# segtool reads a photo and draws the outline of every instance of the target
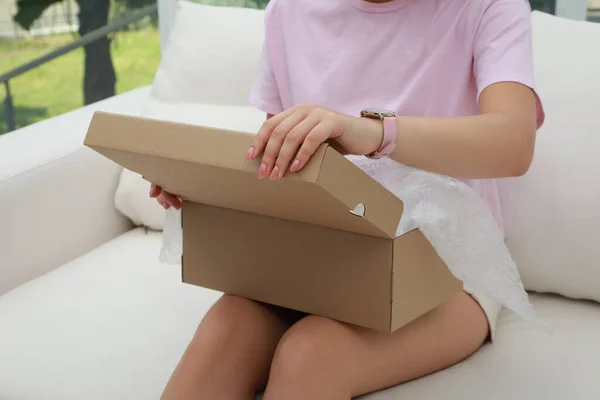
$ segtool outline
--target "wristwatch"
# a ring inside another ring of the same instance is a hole
[[[368,158],[379,159],[389,156],[394,150],[396,148],[397,134],[396,113],[392,111],[383,109],[366,109],[361,111],[361,117],[383,120],[383,140],[379,149],[372,153],[367,155]]]

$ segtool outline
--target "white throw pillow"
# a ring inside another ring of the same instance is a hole
[[[536,77],[540,94],[547,113],[546,123],[538,134],[535,158],[530,170],[523,178],[500,180],[500,191],[507,233],[507,243],[518,266],[526,288],[533,291],[558,293],[570,297],[600,301],[600,50],[600,24],[571,21],[536,12],[533,15]]]
[[[266,114],[252,106],[235,106],[193,103],[169,103],[152,100],[145,106],[142,116],[155,119],[204,126],[220,128],[256,134],[266,119]]]
[[[152,96],[162,102],[176,102],[230,105],[249,105],[248,96],[258,70],[260,55],[264,40],[264,14],[262,10],[210,6],[191,3],[186,1],[179,1],[168,43],[153,84]]]
[[[150,188],[150,183],[141,177],[143,176],[126,169],[122,169],[114,200],[116,208],[133,222],[137,226],[144,226],[154,230],[162,230],[164,224],[165,210],[159,205],[157,201],[149,196]]]
[[[250,106],[248,96],[257,72],[264,36],[264,11],[248,9],[206,6],[179,0],[168,43],[152,87],[151,99],[142,112],[142,116],[158,119],[231,129],[253,133],[257,132],[265,118],[264,114]],[[144,180],[140,175],[123,169],[115,197],[115,207],[136,224],[159,230],[163,230],[164,210],[155,200],[149,197],[150,183]]]

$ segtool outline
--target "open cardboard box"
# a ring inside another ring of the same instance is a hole
[[[432,309],[463,289],[462,283],[453,276],[419,229],[396,238],[396,233],[403,210],[403,202],[328,145],[322,145],[303,170],[276,181],[256,178],[259,161],[246,161],[244,156],[252,141],[251,134],[107,113],[97,112],[93,118],[84,144],[182,198],[183,249],[182,278],[184,282],[381,331],[392,332]]]

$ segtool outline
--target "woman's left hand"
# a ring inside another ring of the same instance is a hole
[[[346,154],[367,155],[378,149],[383,139],[383,129],[381,121],[365,118],[355,117],[339,113],[311,104],[302,104],[294,107],[270,118],[263,124],[246,156],[246,159],[257,159],[262,155],[262,161],[258,173],[259,179],[268,176],[273,180],[282,178],[288,168],[292,172],[296,172],[302,169],[321,144],[327,141],[334,141]]]

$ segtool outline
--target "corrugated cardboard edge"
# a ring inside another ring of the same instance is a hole
[[[389,310],[389,323],[388,328],[389,332],[393,332],[394,312],[394,289],[395,269],[396,261],[395,246],[394,242],[391,247],[392,256],[391,257],[392,262],[390,266],[390,274],[389,297],[390,301]]]
[[[390,331],[394,331],[435,308],[463,290],[463,283],[455,277],[433,247],[420,230],[416,229],[394,240],[394,263],[392,277],[392,306]]]
[[[184,264],[183,243],[182,245],[181,266],[181,283],[185,282],[185,269]],[[185,207],[186,201],[182,201],[181,214],[181,225],[182,237],[184,233],[184,222],[185,218],[184,217]]]

